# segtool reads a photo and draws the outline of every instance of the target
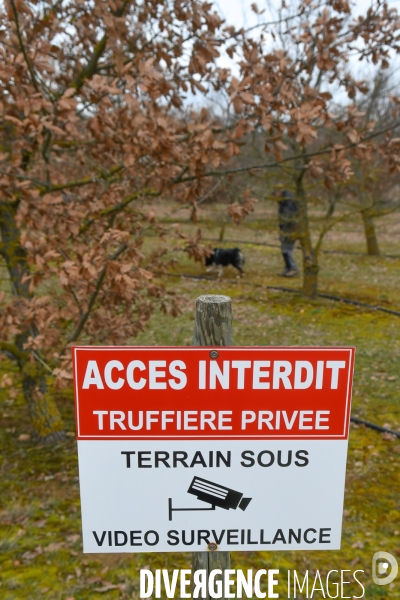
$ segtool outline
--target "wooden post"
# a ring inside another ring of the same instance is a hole
[[[221,295],[202,295],[197,298],[196,305],[194,336],[193,346],[209,346],[213,347],[228,346],[232,346],[232,302],[229,297]],[[230,568],[230,553],[210,550],[207,552],[198,552],[192,553],[192,575],[196,570],[205,569],[207,573],[207,583],[208,581],[208,574],[214,569],[220,569],[223,571]],[[207,591],[207,599],[209,599],[208,590]]]

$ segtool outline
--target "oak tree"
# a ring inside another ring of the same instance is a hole
[[[237,117],[231,136],[238,139],[254,131],[263,137],[264,151],[271,159],[233,168],[224,173],[237,173],[250,170],[254,174],[266,171],[282,174],[282,180],[290,183],[291,190],[296,194],[300,207],[299,237],[302,249],[304,273],[303,292],[313,298],[318,290],[318,254],[324,234],[335,223],[334,219],[325,224],[315,237],[310,224],[306,183],[315,180],[323,181],[328,190],[348,180],[353,175],[352,161],[379,160],[387,174],[399,171],[397,128],[400,124],[396,108],[390,124],[383,124],[365,116],[366,112],[359,108],[359,99],[369,92],[367,82],[357,76],[356,64],[371,65],[382,70],[389,68],[392,57],[400,51],[400,20],[397,11],[379,0],[371,5],[364,15],[357,15],[357,8],[345,0],[295,0],[282,3],[274,21],[267,20],[264,13],[253,3],[253,10],[259,15],[259,25],[232,40],[229,52],[240,56],[239,74],[231,79],[227,91]]]
[[[176,314],[176,303],[154,274],[166,268],[167,260],[157,246],[149,256],[142,252],[143,230],[153,227],[158,235],[163,235],[153,212],[146,207],[145,199],[170,194],[173,187],[176,199],[194,202],[202,186],[200,179],[208,165],[216,167],[236,149],[218,140],[218,126],[206,111],[190,111],[184,103],[187,94],[203,93],[207,86],[217,86],[224,73],[216,63],[220,48],[230,33],[210,4],[196,0],[157,0],[53,1],[7,0],[0,16],[0,255],[9,276],[1,292],[0,347],[4,355],[16,362],[36,437],[47,443],[63,437],[63,423],[48,387],[54,377],[59,384],[71,379],[70,347],[73,342],[123,344],[144,327],[155,308]],[[180,177],[189,170],[195,181],[177,187]],[[188,240],[187,251],[199,259],[198,243]]]

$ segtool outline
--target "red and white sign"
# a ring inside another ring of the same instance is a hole
[[[74,347],[73,355],[84,552],[202,551],[213,541],[222,550],[323,550],[340,548],[343,502],[354,356],[354,348],[191,347]]]
[[[210,358],[210,348],[110,347],[77,347],[73,348],[78,439],[347,439],[354,354],[353,348],[219,348],[217,359]]]

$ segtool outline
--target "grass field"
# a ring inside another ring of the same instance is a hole
[[[241,281],[236,280],[234,270],[227,269],[221,281],[185,279],[178,274],[202,275],[205,269],[188,260],[183,252],[173,249],[176,243],[168,237],[165,242],[176,261],[174,273],[179,276],[166,278],[166,286],[180,298],[182,313],[176,320],[155,313],[148,329],[134,341],[141,345],[190,345],[192,341],[195,298],[204,293],[228,294],[233,300],[234,324],[234,344],[240,345],[353,345],[357,348],[352,414],[400,432],[399,371],[400,349],[400,317],[324,299],[306,300],[299,294],[271,290],[250,285],[300,287],[301,279],[283,280],[275,274],[282,269],[273,210],[262,206],[240,227],[226,226],[224,246],[240,245],[246,256],[246,277]],[[55,448],[35,446],[29,438],[30,431],[21,394],[12,399],[4,388],[0,393],[1,429],[0,532],[0,599],[5,600],[70,600],[138,598],[138,576],[140,567],[163,568],[190,568],[190,554],[83,555],[81,549],[79,494],[72,391],[63,392],[57,399],[69,431],[67,442]],[[231,553],[233,568],[277,568],[327,572],[331,569],[362,569],[360,578],[366,588],[366,598],[400,599],[400,577],[387,587],[372,584],[370,562],[375,551],[385,550],[400,558],[400,439],[352,424],[348,460],[342,550],[336,551]],[[400,311],[400,215],[390,215],[376,222],[381,251],[390,256],[366,257],[361,221],[343,222],[327,235],[321,259],[320,290]],[[217,239],[224,219],[222,206],[209,205],[200,211],[200,225],[206,238]],[[182,210],[175,216],[184,231],[195,231]],[[155,239],[149,236],[144,247],[150,249]],[[321,592],[315,592],[313,598],[323,598]],[[280,597],[288,597],[282,587]],[[297,249],[296,256],[300,265],[300,253]],[[359,586],[354,593],[360,595]]]

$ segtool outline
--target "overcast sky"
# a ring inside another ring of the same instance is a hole
[[[281,0],[213,0],[213,3],[228,23],[232,24],[238,27],[243,26],[246,28],[257,24],[257,17],[251,9],[251,4],[256,1],[258,8],[261,9],[265,8],[266,12],[260,20],[275,20],[279,15],[271,13],[268,7],[272,5],[278,8],[281,4]],[[363,62],[361,65],[356,57],[353,66],[354,70],[353,74],[361,79],[369,79],[377,68],[370,63]],[[371,4],[377,4],[371,0],[350,0],[353,10],[353,16],[365,14]],[[224,54],[219,60],[219,64],[223,66],[230,67],[235,75],[238,73],[237,65]],[[396,74],[396,83],[400,72],[400,57],[393,56],[392,65],[392,69]],[[387,0],[389,6],[396,8],[400,13],[400,0]],[[341,96],[336,93],[335,98],[336,102],[341,100]],[[287,0],[287,4],[290,5],[290,0]]]
[[[254,0],[214,0],[214,4],[219,7],[220,11],[227,21],[237,26],[250,26],[256,24],[256,18],[250,7]],[[368,8],[372,3],[371,0],[354,0],[350,3],[356,8],[355,12],[361,14],[365,13]],[[257,0],[256,3],[260,9],[266,8],[268,11],[269,0]],[[397,8],[400,10],[400,0],[388,0],[388,4]],[[276,6],[280,5],[280,0],[272,0],[272,4]]]

